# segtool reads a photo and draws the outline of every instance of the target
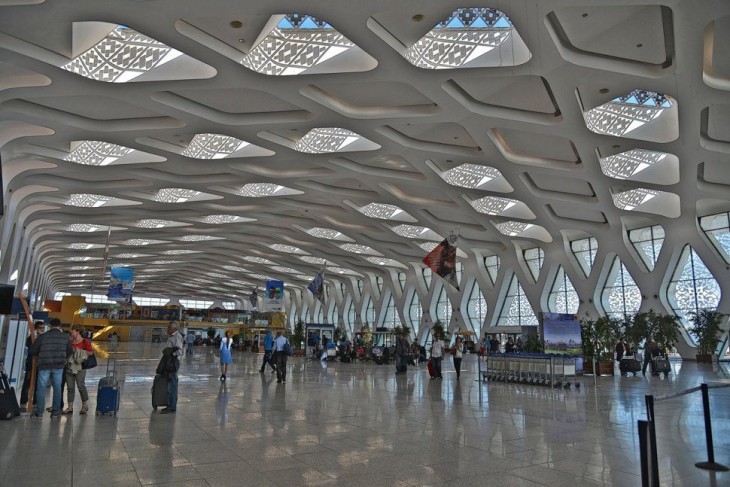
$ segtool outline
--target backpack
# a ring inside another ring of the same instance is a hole
[[[289,341],[287,340],[285,344],[284,343],[283,352],[288,356],[292,356],[293,354],[293,349]]]

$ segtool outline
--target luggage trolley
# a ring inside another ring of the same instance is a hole
[[[577,389],[581,384],[577,381],[576,362],[576,357],[557,356],[551,357],[553,373],[552,385],[557,388],[561,387],[568,388],[571,386],[570,378],[571,376]]]

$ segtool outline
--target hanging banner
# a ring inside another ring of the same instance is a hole
[[[540,325],[544,342],[544,349],[545,353],[576,355],[582,354],[582,346],[580,322],[575,315],[543,312],[541,315]]]
[[[110,282],[108,290],[107,297],[111,300],[127,302],[131,302],[132,296],[132,292],[134,285],[134,269],[127,267],[110,267]]]
[[[264,305],[265,311],[283,311],[284,293],[284,282],[275,280],[266,280],[266,293],[264,299]]]

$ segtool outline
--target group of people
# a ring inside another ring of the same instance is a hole
[[[646,375],[647,368],[650,368],[652,375],[658,375],[654,368],[654,360],[659,357],[667,357],[667,347],[658,344],[653,337],[649,337],[644,345],[644,349],[642,370],[642,374]],[[617,344],[615,348],[616,358],[617,363],[621,363],[622,358],[631,356],[635,353],[630,344],[626,341],[625,337],[622,337]]]
[[[452,354],[454,367],[456,373],[457,381],[460,380],[461,365],[464,349],[463,338],[458,334],[453,345],[450,349],[441,335],[434,335],[430,352],[433,370],[432,380],[442,380],[442,362],[445,354],[448,353]],[[421,348],[415,341],[412,346],[408,342],[403,333],[399,333],[397,337],[395,345],[396,375],[407,373],[407,364],[414,364],[419,362],[422,354]]]
[[[49,331],[43,332],[43,322],[36,323],[36,336],[27,338],[28,354],[26,361],[26,374],[21,393],[21,407],[28,409],[28,400],[33,359],[36,359],[37,370],[36,387],[33,402],[34,407],[30,417],[41,418],[45,409],[46,389],[50,381],[53,391],[52,405],[47,409],[53,419],[61,414],[72,414],[77,388],[81,397],[82,404],[78,414],[87,414],[89,396],[85,385],[86,367],[89,356],[94,354],[90,339],[84,327],[80,325],[73,325],[68,335],[61,330],[62,324],[58,318],[50,319]],[[64,383],[67,389],[66,408],[63,410],[63,392]]]

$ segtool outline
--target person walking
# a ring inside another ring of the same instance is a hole
[[[232,340],[230,331],[226,331],[225,338],[221,340],[221,343],[219,351],[220,353],[220,359],[221,375],[220,379],[222,382],[226,381],[227,375],[228,365],[232,363],[232,357],[231,352]]]
[[[186,338],[187,345],[186,354],[191,355],[193,354],[194,350],[195,335],[193,331],[189,330],[187,335]]]
[[[433,359],[434,377],[430,378],[433,380],[442,380],[442,361],[444,350],[444,345],[442,339],[440,335],[434,335],[431,350],[431,358]]]
[[[45,405],[46,388],[50,379],[53,390],[53,398],[51,410],[51,418],[58,417],[61,409],[63,376],[67,357],[72,353],[72,349],[69,335],[61,331],[61,321],[54,317],[50,322],[50,329],[38,337],[30,348],[29,354],[37,357],[38,377],[36,391],[37,401],[36,408],[31,417],[36,418],[42,418]]]
[[[273,348],[274,338],[272,333],[270,329],[267,329],[264,338],[264,353],[263,362],[260,369],[260,373],[264,373],[267,363],[269,364],[272,370],[272,374],[276,372],[276,366],[273,359]]]
[[[463,342],[461,336],[457,336],[455,343],[451,351],[453,358],[454,367],[456,372],[456,380],[459,381],[460,379],[460,373],[461,365],[463,354]]]
[[[288,358],[287,347],[288,342],[287,338],[283,336],[281,331],[277,331],[273,346],[273,352],[276,365],[277,383],[286,382],[286,366]]]
[[[407,373],[407,364],[408,356],[410,352],[410,347],[403,333],[404,332],[399,332],[397,338],[394,351],[396,366],[396,374]]]
[[[71,345],[73,352],[67,360],[65,372],[67,392],[67,399],[66,408],[61,412],[64,414],[72,414],[75,397],[76,388],[78,388],[82,401],[82,407],[78,414],[87,414],[88,410],[88,392],[85,385],[86,369],[83,368],[83,364],[93,352],[91,343],[84,335],[85,330],[83,326],[76,324],[71,328]]]
[[[174,366],[167,374],[167,407],[162,410],[160,414],[170,414],[176,412],[176,408],[178,393],[178,379],[177,372],[179,369],[179,357],[184,348],[184,338],[178,330],[179,326],[178,322],[174,321],[169,323],[167,330],[168,334],[168,338],[165,349],[163,349],[163,357],[166,349],[168,354]]]
[[[646,344],[644,348],[644,355],[643,360],[642,375],[645,375],[647,367],[651,364],[651,369],[653,373],[653,368],[652,359],[654,354],[656,353],[657,345],[653,337],[650,337]]]

